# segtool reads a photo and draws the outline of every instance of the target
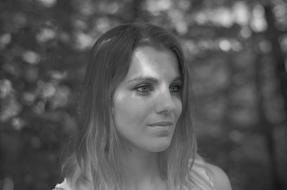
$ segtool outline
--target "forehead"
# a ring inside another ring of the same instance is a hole
[[[180,77],[179,66],[177,59],[175,55],[172,51],[165,48],[157,48],[150,46],[141,46],[137,48],[136,48],[133,54],[131,61],[130,67],[128,72],[126,78],[136,77],[166,77],[171,78]]]

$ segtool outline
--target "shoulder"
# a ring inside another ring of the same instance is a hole
[[[207,172],[208,174],[211,178],[213,182],[216,189],[219,190],[231,190],[231,184],[229,179],[226,173],[220,168],[214,165],[207,163],[206,162]]]
[[[57,184],[53,190],[72,190],[67,179],[63,179],[65,180],[61,183],[59,184]]]

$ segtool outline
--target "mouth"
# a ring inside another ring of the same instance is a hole
[[[149,124],[148,125],[148,126],[155,127],[169,127],[173,125],[173,122],[167,121],[159,121],[161,122],[157,122]]]

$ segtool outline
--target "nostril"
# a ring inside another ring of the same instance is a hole
[[[158,113],[158,114],[163,116],[166,117],[170,117],[172,112],[169,110],[163,110],[159,112]]]

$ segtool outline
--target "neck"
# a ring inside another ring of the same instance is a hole
[[[160,178],[160,174],[157,160],[158,154],[159,153],[155,153],[144,151],[134,147],[130,148],[129,146],[129,148],[123,151],[122,154],[122,165],[124,169],[124,174],[125,184],[129,187],[134,187],[130,189],[141,189],[140,187],[152,185],[150,186],[157,186],[157,184],[159,184],[163,182],[164,181]],[[125,188],[128,189],[130,188]]]
[[[122,163],[124,167],[125,173],[130,179],[130,177],[134,178],[138,177],[141,179],[146,176],[159,175],[159,170],[157,161],[158,153],[152,153],[140,150],[133,148],[129,148],[129,150],[125,150],[122,155]]]

